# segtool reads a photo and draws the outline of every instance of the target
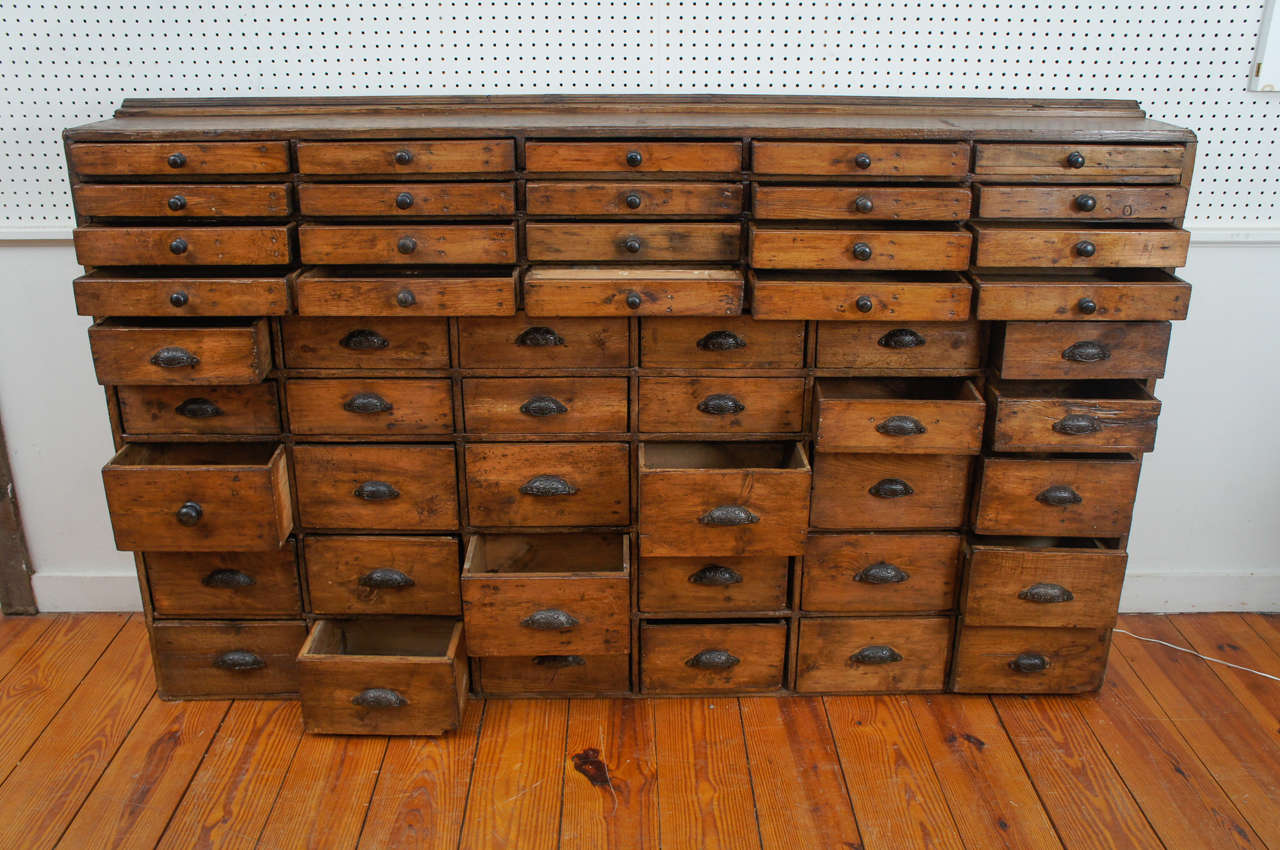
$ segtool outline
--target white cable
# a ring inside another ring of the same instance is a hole
[[[1145,641],[1160,644],[1173,649],[1191,654],[1207,661],[1216,663],[1261,676],[1276,681],[1280,681],[1280,677],[1224,660],[1204,655],[1193,650],[1154,638],[1141,636],[1120,628],[1116,628],[1112,630]]]

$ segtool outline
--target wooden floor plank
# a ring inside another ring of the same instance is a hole
[[[1051,823],[990,700],[984,696],[944,694],[907,697],[953,817],[967,847],[979,850],[986,848],[1053,848],[1061,846]]]
[[[442,737],[393,738],[389,742],[358,846],[370,850],[405,847],[439,850],[456,848],[459,840],[484,707],[481,701],[472,701],[467,705],[458,729]]]
[[[757,817],[764,850],[792,850],[797,847],[859,847],[861,840],[822,700],[818,697],[740,698]]]
[[[563,809],[560,828],[561,848],[658,848],[659,815],[652,701],[637,699],[572,700],[569,708],[563,788]]]
[[[905,696],[846,696],[823,698],[865,850],[896,850],[907,847],[960,848],[964,846]]]
[[[40,636],[57,618],[48,614],[39,616],[0,616],[0,678],[1,680],[26,653]]]
[[[662,848],[698,848],[704,850],[760,848],[760,837],[755,815],[741,713],[734,697],[654,699],[653,704]]]
[[[1171,617],[1170,622],[1193,649],[1203,654],[1280,677],[1280,655],[1236,613],[1187,614]],[[1211,662],[1208,667],[1229,689],[1264,730],[1280,730],[1280,683],[1256,674]]]
[[[1246,613],[1241,615],[1242,619],[1275,651],[1280,653],[1280,614],[1272,613]]]
[[[563,699],[512,699],[487,702],[459,847],[463,850],[511,848],[515,850],[555,850],[559,838],[568,702]]]

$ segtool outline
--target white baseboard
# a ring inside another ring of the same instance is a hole
[[[1237,611],[1280,612],[1280,570],[1236,572],[1211,571],[1195,572],[1127,572],[1119,608],[1122,613],[1163,613]]]
[[[66,573],[37,572],[31,579],[39,612],[73,612],[77,611],[114,612],[140,611],[142,606],[137,576],[133,574],[89,575]]]

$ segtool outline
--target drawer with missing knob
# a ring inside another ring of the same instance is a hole
[[[782,689],[788,625],[783,622],[739,622],[644,623],[640,631],[640,690],[646,694],[770,692]]]
[[[291,431],[296,434],[318,435],[451,435],[454,429],[451,383],[446,379],[422,378],[335,378],[331,379],[289,379],[285,389]]]
[[[464,273],[459,270],[442,270],[440,274],[426,274],[419,270],[314,268],[300,274],[294,286],[298,314],[302,316],[362,316],[366,317],[455,316],[511,316],[515,311],[517,288],[515,274]]]
[[[653,377],[641,376],[638,386],[638,430],[647,433],[701,433],[714,434],[799,432],[803,429],[805,385],[804,378],[694,377]]]
[[[290,290],[298,275],[294,272],[283,274],[252,274],[216,271],[185,270],[177,274],[148,274],[135,271],[121,272],[98,270],[76,278],[73,284],[78,314],[87,316],[138,317],[268,316],[286,314],[290,308]]]
[[[985,403],[972,382],[964,379],[821,379],[815,383],[815,449],[819,452],[889,452],[909,454],[976,454],[981,450],[985,409]]]
[[[147,582],[154,614],[158,618],[229,618],[244,619],[301,617],[303,612],[295,544],[291,539],[274,551],[250,552],[147,552],[143,554]]]
[[[818,367],[849,370],[866,375],[961,375],[977,373],[981,362],[983,337],[980,322],[899,322],[825,321],[818,323],[816,361]]]
[[[989,404],[994,412],[990,434],[990,448],[998,452],[1145,452],[1153,450],[1161,404],[1139,380],[1090,381],[991,381],[987,388]]]
[[[1011,322],[996,325],[993,331],[994,342],[990,364],[1002,378],[1023,380],[1157,378],[1164,374],[1172,326],[1170,322],[1125,322],[1087,323],[1063,321],[1059,322]]]
[[[817,453],[815,457],[813,499],[811,523],[815,528],[838,529],[861,529],[958,528],[963,526],[973,458],[967,456],[840,453]]]
[[[450,365],[448,326],[448,318],[375,317],[347,318],[288,317],[281,321],[284,363],[288,368],[303,369],[313,368],[378,370],[385,369],[444,369]]]
[[[636,182],[597,183],[564,181],[550,182],[534,181],[528,184],[526,190],[527,213],[532,216],[618,217],[637,218],[679,216],[725,217],[739,215],[743,209],[743,189],[741,184],[724,183]]]
[[[243,386],[119,386],[115,388],[124,434],[135,435],[272,435],[281,433],[280,407],[277,398],[277,386],[273,381]]]
[[[292,211],[289,186],[282,184],[256,184],[234,185],[206,184],[149,184],[133,185],[84,183],[72,186],[73,202],[78,216],[94,218],[276,218],[288,216]]]
[[[977,143],[974,161],[974,174],[983,177],[994,177],[1010,181],[1031,181],[1047,179],[1075,179],[1142,178],[1152,182],[1177,182],[1183,173],[1186,148],[1181,145],[1149,145]]]
[[[889,185],[819,186],[756,185],[753,192],[753,211],[756,219],[807,220],[847,219],[881,220],[958,221],[969,217],[971,202],[970,190],[965,187],[913,187]]]
[[[422,531],[454,530],[459,523],[454,445],[398,444],[355,445],[335,444],[301,444],[293,447],[293,461],[301,524],[311,528]]]
[[[477,527],[553,527],[626,526],[630,520],[629,447],[624,443],[471,443],[464,448],[470,526]]]
[[[968,547],[968,565],[960,607],[966,626],[1070,628],[1106,629],[1114,626],[1127,559],[1125,551],[1093,538],[1013,537],[975,537]]]
[[[640,325],[640,363],[647,368],[747,369],[758,368],[776,369],[800,368],[804,361],[805,325],[800,321],[762,322],[748,316],[710,318],[656,317],[642,319]]]
[[[514,264],[517,260],[515,228],[510,224],[368,225],[333,225],[305,224],[299,227],[300,259],[305,264],[452,264]]]
[[[986,268],[1091,268],[1140,267],[1155,268],[1185,266],[1189,244],[1189,231],[1170,226],[1093,225],[1088,228],[1030,224],[981,224],[970,224],[976,235],[975,266]]]
[[[1010,273],[988,272],[973,276],[978,289],[977,318],[984,320],[1152,321],[1182,320],[1187,317],[1191,286],[1173,275],[1155,269],[1124,269],[1120,270],[1098,270],[1034,275]]]
[[[675,262],[735,262],[740,258],[741,226],[737,223],[686,222],[568,223],[529,222],[526,226],[527,254],[530,261],[594,262],[598,261]]]
[[[298,172],[304,174],[329,175],[407,175],[430,174],[497,173],[513,171],[515,166],[514,143],[511,139],[481,139],[477,140],[426,140],[332,141],[302,141],[297,144]]]
[[[775,612],[788,608],[788,586],[790,558],[783,556],[758,556],[754,557],[643,557],[638,562],[638,609],[652,614],[711,612]]]
[[[845,227],[790,227],[751,224],[750,263],[759,269],[872,270],[963,270],[968,268],[972,238],[970,233],[958,229],[890,228],[886,225],[879,228],[852,229]]]
[[[276,697],[294,695],[300,690],[296,657],[307,636],[306,624],[300,621],[248,621],[242,622],[166,621],[153,623],[151,633],[157,691],[162,698],[182,699],[205,698]]]
[[[577,377],[513,378],[465,378],[462,385],[464,414],[467,432],[486,434],[546,434],[628,432],[628,380],[621,377]]]
[[[792,141],[754,141],[752,145],[752,170],[759,175],[836,176],[876,178],[909,177],[962,178],[967,174],[969,162],[969,144],[961,142],[927,143]]]
[[[460,555],[458,538],[445,536],[358,535],[308,535],[303,550],[311,613],[325,616],[406,615],[461,615],[461,604],[459,589]]]
[[[736,316],[742,312],[744,283],[741,272],[727,268],[687,269],[663,267],[628,268],[574,267],[535,267],[526,272],[524,279],[524,306],[528,316],[594,316],[639,315]]]
[[[512,182],[490,183],[356,183],[340,184],[307,182],[298,185],[299,210],[303,215],[319,217],[433,217],[512,216],[515,211],[515,188]]]
[[[802,618],[799,627],[796,691],[837,693],[938,691],[945,688],[953,626],[952,617],[930,617]]]
[[[853,534],[811,534],[807,540],[803,568],[801,606],[806,613],[885,614],[939,612],[954,608],[959,579],[963,538],[956,533],[893,533],[877,532]]]
[[[73,238],[78,263],[83,266],[120,267],[147,266],[278,266],[294,263],[292,243],[295,224],[246,226],[229,227],[217,226],[118,227],[91,225],[75,228]]]
[[[1119,537],[1129,531],[1141,462],[1126,455],[1096,455],[1092,456],[1041,458],[1025,457],[987,457],[982,459],[981,481],[975,496],[973,529],[980,534],[992,534]]]
[[[581,173],[606,172],[648,174],[659,173],[732,173],[742,170],[742,145],[738,142],[610,141],[586,142],[532,141],[525,144],[526,170],[531,173]]]
[[[963,623],[957,631],[951,680],[951,690],[962,693],[1078,693],[1098,690],[1104,678],[1111,633],[1106,629],[972,627]]]
[[[969,318],[972,287],[966,280],[954,273],[917,273],[905,275],[899,273],[873,272],[840,274],[807,272],[771,272],[763,271],[750,274],[751,310],[755,319],[858,320],[871,322],[896,321],[957,321]]]
[[[978,201],[978,217],[993,219],[1101,219],[1156,220],[1181,218],[1185,212],[1189,190],[1181,186],[1101,185],[1067,186],[1026,186],[976,185],[975,190]]]
[[[290,172],[288,141],[243,142],[180,142],[74,143],[67,148],[70,171],[81,176],[150,176],[157,177],[282,174]]]
[[[560,369],[626,367],[630,361],[630,333],[628,320],[623,318],[552,318],[536,319],[519,313],[512,317],[494,318],[463,318],[458,321],[460,366],[469,369]]]

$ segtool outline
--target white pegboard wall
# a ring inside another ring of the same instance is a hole
[[[1090,97],[1137,98],[1151,117],[1193,128],[1200,138],[1190,221],[1210,227],[1258,229],[1280,220],[1280,97],[1246,90],[1264,1],[1070,0],[868,0],[831,2],[822,0],[684,0],[680,2],[585,0],[487,2],[422,0],[135,2],[0,2],[0,70],[5,116],[0,128],[0,235],[69,228],[71,215],[60,137],[62,128],[108,117],[126,96],[179,96],[559,92],[695,92]]]

